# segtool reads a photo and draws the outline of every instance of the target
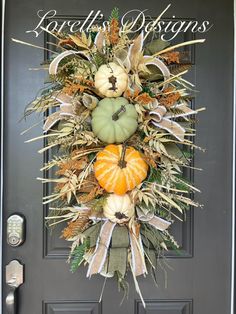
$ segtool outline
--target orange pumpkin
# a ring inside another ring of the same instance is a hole
[[[112,144],[105,147],[102,151],[97,154],[97,158],[94,166],[95,176],[101,186],[108,192],[112,192],[119,195],[123,195],[128,191],[133,189],[138,185],[146,178],[148,169],[148,165],[144,160],[139,152],[132,147],[127,147],[120,145],[112,145]]]

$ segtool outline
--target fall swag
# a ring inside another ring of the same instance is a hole
[[[200,43],[205,40],[196,40],[172,46],[168,42],[153,38],[151,31],[134,36],[128,22],[120,28],[119,24],[118,8],[111,12],[110,23],[104,30],[95,25],[87,33],[83,32],[75,35],[60,33],[49,33],[58,41],[53,54],[43,66],[48,68],[49,73],[48,84],[39,97],[34,100],[26,110],[26,115],[35,112],[45,113],[44,135],[30,141],[45,138],[46,145],[39,152],[52,151],[51,158],[42,168],[45,174],[44,178],[38,178],[45,184],[54,184],[53,194],[44,196],[43,204],[51,203],[50,212],[46,220],[50,227],[63,221],[62,237],[71,243],[70,261],[73,272],[82,264],[88,265],[87,277],[98,273],[103,276],[117,278],[119,287],[127,293],[128,285],[125,279],[128,269],[132,272],[136,290],[145,306],[138,283],[137,276],[155,273],[160,257],[169,248],[178,249],[178,245],[167,229],[177,219],[182,221],[190,207],[199,205],[194,199],[193,194],[197,189],[183,175],[183,168],[190,167],[193,149],[201,149],[194,144],[194,117],[200,109],[191,109],[191,94],[194,86],[182,76],[189,70],[189,65],[183,64],[181,47],[188,44]],[[47,177],[50,169],[55,169],[53,178]]]

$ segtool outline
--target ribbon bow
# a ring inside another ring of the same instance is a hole
[[[182,112],[177,114],[167,113],[167,109],[163,106],[159,105],[149,113],[153,125],[159,128],[164,129],[170,133],[174,136],[180,141],[184,141],[185,129],[178,123],[172,120],[178,117],[184,117],[195,114],[198,112],[189,108],[184,102],[173,107],[174,108],[179,110]]]
[[[72,117],[76,116],[78,110],[81,103],[78,99],[68,95],[64,93],[60,93],[53,96],[60,104],[60,110],[48,116],[44,125],[44,132],[46,132],[54,125],[59,121],[67,117]],[[86,93],[85,92],[81,98],[83,105],[90,110],[94,109],[97,106],[98,100],[95,96]]]
[[[93,274],[102,273],[104,268],[105,263],[107,258],[109,247],[111,243],[112,236],[114,229],[117,224],[112,222],[105,218],[100,218],[101,220],[105,220],[100,231],[100,233],[96,243],[95,251],[89,262],[89,265],[87,273],[87,277],[91,277]],[[131,250],[131,264],[132,270],[135,276],[143,275],[147,274],[147,268],[146,268],[144,251],[141,238],[140,231],[135,230],[134,226],[128,229],[130,246]],[[139,217],[140,220],[145,221],[157,229],[161,231],[165,230],[169,227],[171,223],[154,215],[150,217]],[[89,217],[92,219],[98,219],[93,217]]]
[[[74,102],[73,97],[70,96],[63,93],[61,93],[53,97],[60,103],[60,107],[59,111],[55,112],[48,116],[43,126],[44,132],[47,132],[53,126],[58,122],[63,119],[67,117],[72,117],[76,115],[76,109],[78,108],[79,104],[79,102]]]

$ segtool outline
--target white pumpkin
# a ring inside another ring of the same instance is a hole
[[[131,200],[128,194],[121,195],[111,194],[107,199],[103,209],[103,213],[106,218],[115,223],[121,224],[129,221],[134,215],[135,211],[134,207],[134,203]]]
[[[106,97],[117,97],[121,96],[124,91],[126,90],[128,83],[128,75],[122,67],[113,62],[109,63],[101,66],[100,67],[95,75],[95,86],[98,91],[103,95]]]

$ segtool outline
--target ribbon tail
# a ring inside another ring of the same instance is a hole
[[[182,111],[181,113],[177,114],[167,114],[166,113],[165,118],[172,119],[170,118],[184,117],[196,114],[199,112],[197,111],[195,111],[188,107],[185,103],[180,103],[182,104],[179,104],[175,106],[173,106],[174,109],[178,109]]]
[[[150,56],[146,56],[145,54],[144,59],[146,59],[147,61],[146,60],[145,65],[153,65],[155,66],[161,71],[164,78],[164,81],[168,80],[170,77],[170,72],[168,68],[160,59],[156,58],[152,59],[153,60],[148,61],[149,58],[150,60]],[[165,87],[165,85],[163,85],[162,89],[166,88]]]
[[[75,116],[75,112],[79,105],[80,104],[79,101],[73,103],[73,97],[68,95],[64,93],[58,93],[60,94],[56,94],[54,97],[60,104],[60,115],[63,116],[69,116],[73,117]]]
[[[65,51],[61,53],[55,58],[53,60],[50,64],[49,69],[49,74],[52,75],[56,75],[57,73],[58,66],[61,60],[68,56],[75,54],[79,54],[78,53],[77,51],[70,50],[66,50],[68,51]]]
[[[65,103],[71,103],[73,99],[73,97],[61,92],[59,93],[55,93],[55,94],[54,98],[59,102],[62,104]]]
[[[153,218],[148,221],[148,223],[157,229],[161,231],[163,231],[167,229],[171,224],[171,222],[169,222],[159,217],[155,216]]]
[[[61,103],[60,108],[60,116],[68,116],[73,117],[75,116],[73,106],[71,103]]]
[[[179,123],[172,121],[166,118],[163,118],[161,122],[158,122],[153,119],[152,122],[155,126],[160,128],[163,129],[164,129],[170,133],[180,141],[184,141],[185,129],[181,127]]]
[[[102,271],[104,264],[106,260],[108,249],[110,244],[113,231],[116,224],[111,222],[107,220],[103,225],[101,229],[99,237],[97,241],[95,251],[89,265],[87,273],[87,277],[91,277],[94,274],[100,273]]]
[[[143,275],[147,274],[147,270],[145,262],[144,251],[140,235],[139,233],[138,238],[133,232],[129,232],[131,249],[131,255],[132,253],[131,260],[132,268],[135,275],[136,276]]]
[[[58,122],[61,120],[60,114],[59,110],[58,112],[56,112],[48,116],[44,124],[43,128],[44,132],[46,132]]]

